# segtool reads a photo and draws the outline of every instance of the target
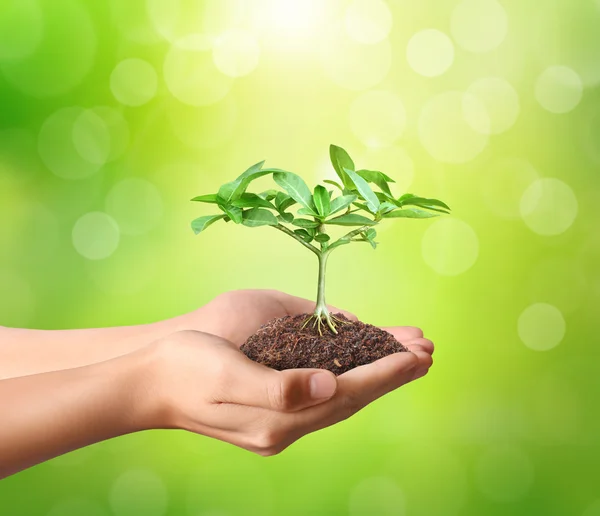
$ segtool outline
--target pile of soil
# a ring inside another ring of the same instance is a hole
[[[393,335],[377,327],[360,322],[349,321],[343,314],[339,313],[334,316],[346,323],[337,323],[338,334],[334,334],[326,325],[322,329],[322,336],[311,322],[302,328],[306,320],[313,314],[303,314],[275,319],[264,325],[241,346],[241,351],[252,360],[277,370],[297,368],[322,368],[339,375],[358,366],[367,364],[393,353],[408,351],[405,347],[395,339]]]

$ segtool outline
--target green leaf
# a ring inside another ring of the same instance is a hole
[[[281,193],[277,190],[273,189],[270,189],[265,191],[258,194],[258,196],[265,200],[270,201],[274,199],[278,193]],[[274,169],[269,169],[272,170]]]
[[[277,172],[273,174],[274,181],[289,194],[291,198],[305,207],[314,211],[315,211],[315,207],[312,201],[312,196],[308,187],[302,178],[296,174],[289,172]]]
[[[239,224],[242,222],[242,209],[236,206],[219,203],[219,207],[234,223]]]
[[[385,201],[380,204],[379,212],[382,214],[395,210],[397,207],[396,205],[390,202],[386,201]]]
[[[323,217],[327,217],[330,213],[330,198],[326,188],[320,185],[317,185],[314,190],[313,198],[313,202],[316,208],[318,213]]]
[[[320,215],[314,210],[307,208],[302,208],[297,211],[298,214],[303,215],[311,216],[316,217],[320,217]]]
[[[299,218],[295,218],[292,223],[295,226],[307,229],[310,228],[315,228],[319,226],[319,222],[314,221],[312,220]]]
[[[196,219],[192,221],[191,226],[193,230],[196,235],[208,228],[213,223],[226,217],[227,216],[220,214],[222,215],[210,215],[201,217]]]
[[[354,170],[355,166],[353,161],[347,152],[347,151],[340,147],[332,144],[330,147],[330,156],[331,162],[345,189],[353,189],[353,184],[347,174],[346,169]]]
[[[392,195],[389,187],[388,182],[395,182],[393,179],[379,171],[365,170],[360,170],[355,172],[366,181],[370,183],[376,184],[383,192],[391,196]]]
[[[246,208],[262,207],[274,210],[276,209],[272,203],[256,194],[248,193],[244,193],[240,198],[235,200],[231,202],[232,205],[237,207]]]
[[[207,194],[209,195],[205,195],[194,197],[191,201],[206,203],[216,204],[218,203],[220,198],[217,194]]]
[[[376,249],[378,243],[373,240],[376,238],[377,234],[376,230],[373,228],[369,228],[367,231],[363,232],[363,234],[365,238],[370,244],[373,249]]]
[[[413,196],[401,202],[401,206],[414,205],[425,208],[434,207],[429,209],[433,209],[436,207],[441,208],[444,210],[450,210],[449,206],[440,200],[424,198],[420,197]],[[398,201],[400,202],[400,198]]]
[[[226,201],[230,201],[233,197],[233,193],[245,178],[261,170],[263,165],[265,161],[264,160],[247,169],[246,171],[233,181],[225,184],[220,187],[218,194],[221,197]]]
[[[346,214],[341,216],[331,219],[326,220],[325,223],[334,225],[351,226],[374,225],[376,224],[376,222],[363,216],[355,214]]]
[[[377,213],[379,208],[380,202],[375,194],[366,181],[355,172],[349,169],[345,169],[346,174],[347,174],[356,187],[356,188],[362,197],[366,202],[369,209],[372,213]]]
[[[259,208],[252,208],[254,209],[243,211],[243,223],[245,226],[252,227],[266,226],[267,225],[274,226],[278,225],[278,221],[276,216],[271,212],[265,209]]]
[[[345,209],[358,199],[356,195],[347,195],[345,196],[341,196],[332,200],[330,207],[330,214],[333,214]]]
[[[292,223],[294,219],[294,215],[291,213],[281,213],[279,217],[278,218],[281,222],[286,223]]]
[[[330,236],[324,233],[320,233],[316,235],[314,239],[318,242],[321,243],[325,243],[329,241],[330,240]]]
[[[313,236],[305,229],[297,229],[299,230],[294,230],[294,233],[302,238],[305,242],[309,243],[313,240]]]
[[[336,187],[342,191],[344,190],[343,186],[341,185],[337,182],[333,180],[326,179],[325,181],[324,179],[324,183],[330,184]]]
[[[409,208],[405,209],[398,209],[394,211],[387,213],[382,216],[385,218],[421,218],[419,219],[427,218],[431,218],[439,216],[439,214],[426,211],[414,208]]]

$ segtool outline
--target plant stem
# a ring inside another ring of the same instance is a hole
[[[326,265],[329,254],[328,250],[324,252],[320,253],[318,257],[319,261],[319,269],[318,282],[317,301],[315,311],[315,315],[320,316],[324,315],[328,317],[329,313],[326,305],[325,296],[325,285]]]
[[[271,226],[281,231],[290,236],[296,240],[305,247],[320,257],[321,253],[319,249],[311,244],[306,242],[292,231],[280,224],[276,226]]]
[[[332,250],[340,246],[350,242],[352,238],[369,229],[373,226],[369,225],[365,225],[348,233],[334,242],[329,246],[329,249]]]

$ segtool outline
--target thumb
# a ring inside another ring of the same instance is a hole
[[[240,353],[239,360],[234,367],[230,368],[231,374],[228,379],[225,391],[226,402],[258,407],[284,412],[295,411],[321,403],[331,398],[337,390],[337,380],[334,374],[329,371],[320,369],[293,369],[278,371],[252,361]]]

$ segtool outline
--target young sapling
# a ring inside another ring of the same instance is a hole
[[[331,253],[340,247],[355,243],[366,243],[376,248],[376,226],[385,220],[405,218],[420,219],[436,217],[450,212],[448,205],[439,200],[407,194],[395,198],[389,185],[395,181],[379,170],[357,169],[349,154],[340,146],[330,145],[330,159],[340,181],[326,180],[311,191],[302,178],[295,173],[275,168],[263,168],[264,161],[253,165],[236,179],[220,187],[217,193],[195,197],[192,201],[214,204],[221,213],[201,217],[192,221],[192,228],[197,235],[219,220],[251,227],[270,226],[292,238],[315,255],[318,260],[317,297],[314,311],[301,321],[293,320],[293,331],[301,333],[311,327],[319,334],[312,337],[335,339],[342,327],[360,324],[373,333],[374,327],[352,322],[330,313],[325,300],[326,268]],[[270,174],[279,189],[271,189],[258,194],[247,191],[253,180]],[[338,357],[333,359],[334,366],[323,365],[337,373],[360,364],[354,363],[351,356],[349,361],[343,368]],[[350,229],[335,239],[330,231],[336,227]],[[297,360],[291,362],[294,367],[299,365]],[[346,340],[350,333],[344,331]],[[277,331],[283,331],[280,324]],[[329,336],[323,334],[331,331]]]

